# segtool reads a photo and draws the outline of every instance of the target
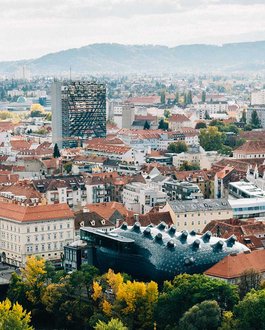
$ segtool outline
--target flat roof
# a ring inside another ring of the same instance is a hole
[[[254,185],[253,183],[249,182],[241,181],[237,181],[239,182],[230,182],[229,185],[230,186],[234,187],[241,191],[246,193],[247,194],[255,196],[265,196],[265,192],[261,189]]]
[[[117,233],[108,232],[104,232],[98,229],[94,228],[86,227],[82,227],[81,230],[84,231],[88,232],[96,236],[102,237],[115,241],[123,243],[134,243],[135,241],[133,239],[127,238],[117,234]]]

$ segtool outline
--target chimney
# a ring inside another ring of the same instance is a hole
[[[139,214],[134,214],[134,220],[135,222],[139,222]]]
[[[83,213],[88,213],[89,211],[90,210],[86,207],[83,208]]]

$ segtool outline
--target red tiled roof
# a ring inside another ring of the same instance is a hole
[[[21,151],[24,150],[29,150],[32,144],[32,142],[30,142],[23,140],[11,140],[10,143],[13,150]]]
[[[0,202],[0,217],[2,218],[9,219],[21,222],[41,221],[46,220],[60,219],[73,218],[74,214],[67,204],[42,205],[32,206],[22,206],[17,204]]]
[[[160,96],[156,96],[156,95],[154,96],[146,96],[132,97],[128,98],[127,102],[129,103],[144,104],[155,104],[160,103]]]
[[[255,141],[249,140],[251,141],[248,141],[236,149],[235,148],[234,153],[247,154],[265,154],[265,141],[259,141],[261,140]]]
[[[190,121],[189,118],[182,114],[174,114],[167,120],[170,122],[178,122],[182,123],[185,122]]]
[[[240,277],[243,272],[248,270],[253,269],[259,272],[265,272],[265,250],[256,250],[249,253],[241,253],[237,255],[229,255],[206,271],[204,274],[211,276],[228,279],[236,278]]]
[[[132,213],[126,209],[123,205],[122,203],[114,202],[107,202],[105,203],[101,203],[87,204],[86,207],[90,212],[94,212],[98,214],[102,217],[106,219],[109,219],[113,214],[116,210],[122,215],[125,217]]]

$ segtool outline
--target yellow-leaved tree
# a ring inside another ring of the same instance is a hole
[[[152,281],[148,283],[127,280],[125,282],[123,275],[119,273],[115,274],[111,269],[102,277],[101,281],[102,285],[96,282],[93,285],[93,296],[94,300],[99,299],[99,305],[106,316],[111,317],[118,317],[131,328],[136,329],[150,329],[153,325],[153,314],[154,306],[158,298],[158,287],[157,283]]]
[[[44,288],[46,271],[45,266],[45,259],[41,258],[38,258],[34,256],[28,256],[26,262],[25,266],[21,271],[21,275],[24,283],[26,287],[26,291],[27,299],[34,304],[40,303],[41,299],[41,292],[43,288]]]
[[[12,305],[12,304],[9,299],[4,300],[6,301],[0,302],[0,330],[32,330],[34,329],[30,325],[31,318],[30,313],[27,313],[20,304],[16,303]]]

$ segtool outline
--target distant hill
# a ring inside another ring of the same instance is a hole
[[[71,65],[73,72],[84,73],[103,73],[158,72],[199,72],[220,71],[227,72],[260,71],[265,70],[265,41],[259,41],[257,42],[233,43],[220,46],[198,44],[178,46],[171,48],[165,46],[139,45],[103,44],[94,44],[79,48],[71,49],[49,54],[36,59],[20,61],[0,62],[0,73],[14,73],[20,66],[25,65],[35,74],[58,74],[69,71]]]

